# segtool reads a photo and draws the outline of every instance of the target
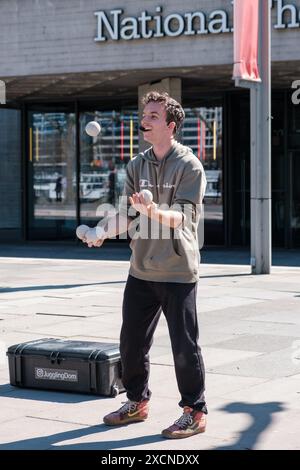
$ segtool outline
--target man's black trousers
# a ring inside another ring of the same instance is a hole
[[[182,398],[179,403],[180,407],[188,406],[207,413],[204,395],[205,383],[205,372],[201,350],[198,344],[198,328],[196,302],[197,283],[184,283],[156,282],[141,280],[129,275],[127,281],[124,293],[123,306],[123,322],[121,331],[120,346],[122,369],[122,378],[127,394],[128,399],[135,401],[150,399],[151,393],[148,387],[148,383],[150,367],[149,360],[149,351],[153,341],[153,335],[159,320],[160,315],[162,310],[167,321],[171,342],[178,388]],[[168,386],[162,378],[161,387]]]

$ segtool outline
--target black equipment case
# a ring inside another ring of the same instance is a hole
[[[119,349],[118,344],[82,341],[76,341],[48,338],[37,340],[10,346],[7,352],[9,363],[10,383],[15,386],[27,388],[33,388],[74,392],[110,396],[114,397],[124,390],[121,380],[121,366]]]

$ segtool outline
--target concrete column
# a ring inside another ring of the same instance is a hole
[[[138,87],[139,114],[139,118],[141,122],[141,119],[143,110],[143,106],[141,102],[143,96],[147,93],[151,91],[166,92],[173,98],[181,104],[181,78],[166,78],[162,80],[154,83],[149,83],[142,85]],[[144,141],[142,133],[140,131],[139,136],[139,151],[142,151],[149,147],[149,143]]]

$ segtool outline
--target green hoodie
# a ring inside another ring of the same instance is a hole
[[[139,154],[128,163],[126,170],[126,179],[123,193],[125,204],[121,205],[120,214],[129,216],[132,222],[129,231],[132,240],[130,244],[132,251],[129,274],[143,280],[162,282],[192,283],[198,281],[200,259],[197,230],[201,214],[202,204],[206,186],[206,179],[203,167],[201,163],[188,147],[175,142],[166,156],[160,162],[156,159],[152,147]],[[158,204],[161,209],[178,210],[183,213],[183,222],[177,229],[171,229],[142,215],[133,214],[134,209],[129,205],[128,196],[147,188],[153,195],[153,201]]]

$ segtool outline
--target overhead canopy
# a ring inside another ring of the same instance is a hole
[[[224,66],[213,66],[207,67],[203,66],[184,68],[164,68],[148,70],[130,70],[106,72],[94,72],[48,75],[37,75],[13,77],[4,77],[7,93],[7,101],[29,101],[58,99],[59,100],[75,98],[99,98],[106,101],[114,97],[122,99],[136,97],[138,86],[146,83],[159,81],[168,77],[181,78],[183,87],[192,96],[194,92],[200,88],[204,91],[224,90],[232,87],[230,73],[231,65]]]
[[[182,97],[192,99],[197,105],[197,98],[201,93],[221,91],[235,89],[232,80],[232,66],[227,64],[222,66],[202,66],[178,69],[170,68],[137,71],[93,72],[56,75],[38,75],[11,77],[0,77],[6,83],[6,100],[8,104],[17,101],[30,101],[76,99],[98,98],[108,103],[113,98],[132,101],[137,95],[137,89],[141,84],[158,81],[168,77],[177,77],[182,79]],[[288,62],[273,62],[272,67],[272,86],[278,88],[289,88],[296,75],[300,76],[300,62]]]

